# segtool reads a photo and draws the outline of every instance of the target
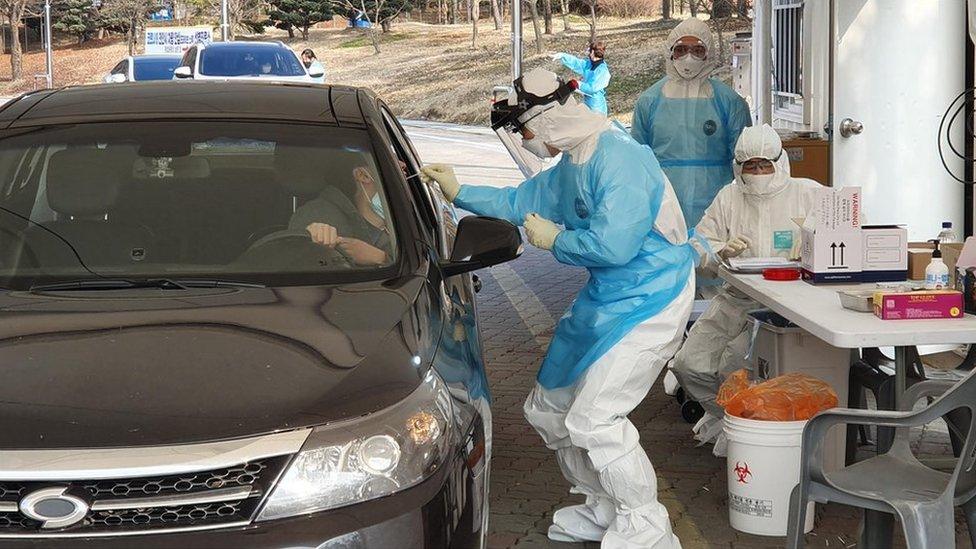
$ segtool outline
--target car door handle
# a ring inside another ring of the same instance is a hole
[[[473,286],[475,293],[480,293],[483,287],[481,279],[476,275],[472,275],[472,280]]]

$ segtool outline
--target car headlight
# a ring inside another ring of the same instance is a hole
[[[269,520],[326,510],[385,496],[417,484],[429,477],[441,466],[450,447],[452,410],[450,394],[442,380],[431,370],[419,388],[402,401],[391,407],[358,419],[325,426],[314,430],[271,494],[257,520]]]

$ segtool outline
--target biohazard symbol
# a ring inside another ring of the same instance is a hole
[[[733,471],[737,476],[737,483],[747,484],[747,478],[752,476],[752,474],[748,467],[747,463],[736,462],[736,466]]]

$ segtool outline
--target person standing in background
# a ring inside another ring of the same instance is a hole
[[[304,66],[310,73],[315,72],[321,72],[322,76],[315,79],[317,83],[324,83],[325,79],[325,70],[324,66],[317,58],[313,50],[308,47],[301,52],[301,59]],[[314,69],[320,69],[318,71]]]
[[[593,111],[608,115],[608,107],[606,97],[606,90],[611,78],[609,68],[605,61],[606,43],[599,41],[589,43],[585,60],[566,53],[559,53],[552,55],[553,59],[558,61],[581,77],[579,84],[578,92],[584,95],[584,104]]]
[[[720,189],[733,179],[732,162],[736,143],[743,129],[751,124],[751,115],[746,101],[727,85],[709,76],[719,60],[713,45],[712,33],[704,22],[692,17],[677,25],[668,36],[669,57],[666,62],[666,76],[645,91],[639,98],[635,108],[631,133],[635,139],[653,150],[676,192],[688,226],[696,226]]]

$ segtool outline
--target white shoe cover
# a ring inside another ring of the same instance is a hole
[[[672,396],[676,395],[678,390],[680,386],[677,378],[670,368],[666,371],[663,383],[664,390],[667,395]]]
[[[609,524],[613,521],[615,514],[614,506],[609,500],[601,498],[587,498],[587,503],[570,506],[559,509],[554,513],[553,522],[548,531],[548,538],[554,541],[566,542],[601,541]]]
[[[613,462],[600,472],[601,482],[609,495],[615,501],[617,515],[608,528],[601,544],[601,549],[680,549],[681,545],[677,537],[673,533],[667,510],[657,499],[657,479],[653,468],[644,450],[639,447]]]

